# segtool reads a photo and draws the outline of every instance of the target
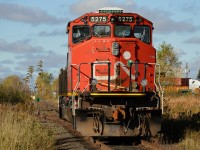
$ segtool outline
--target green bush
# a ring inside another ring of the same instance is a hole
[[[10,87],[12,86],[6,86],[2,84],[0,84],[0,103],[9,103],[14,104],[21,103],[25,103],[31,100],[31,98],[29,92],[21,90],[21,89]]]

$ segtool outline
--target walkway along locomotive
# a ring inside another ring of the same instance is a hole
[[[84,136],[132,136],[136,135],[147,136],[152,136],[160,130],[162,111],[160,105],[159,88],[156,84],[156,51],[152,44],[152,34],[153,26],[152,22],[137,14],[133,13],[124,13],[122,9],[118,8],[107,8],[99,9],[99,12],[91,13],[87,13],[74,20],[69,22],[67,26],[68,42],[67,65],[64,69],[61,69],[59,77],[59,113],[60,117],[72,122],[74,129],[81,132]]]

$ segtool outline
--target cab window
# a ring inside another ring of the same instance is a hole
[[[73,29],[73,40],[72,38],[73,42],[73,43],[77,43],[82,41],[89,37],[90,35],[90,27],[89,26],[85,26],[79,25],[81,26],[74,26]]]
[[[150,30],[149,26],[135,26],[134,29],[134,37],[137,38],[146,43],[150,43]]]
[[[115,28],[114,32],[116,37],[130,37],[131,33],[131,26],[127,25],[116,25]]]
[[[110,26],[106,25],[94,25],[93,28],[93,34],[95,37],[99,37],[110,36],[111,31]]]

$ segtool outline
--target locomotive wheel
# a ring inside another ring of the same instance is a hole
[[[65,110],[66,108],[63,104],[61,107],[61,119],[64,119],[65,117]]]
[[[62,107],[61,103],[61,99],[59,97],[59,118],[62,118],[62,108],[61,105]]]
[[[62,118],[62,110],[60,105],[59,108],[59,118]]]
[[[65,112],[66,107],[64,103],[63,102],[62,98],[59,98],[59,117],[62,119],[64,119],[65,114],[66,110]]]
[[[97,130],[98,128],[97,132],[101,135],[103,134],[104,128],[104,122],[105,116],[102,114],[101,113],[98,117],[98,123]]]
[[[139,134],[138,135],[150,140],[153,137],[157,136],[159,132],[161,129],[161,119],[162,119],[161,115],[161,111],[156,111],[158,112],[154,111],[156,112],[149,114],[148,113],[144,114],[141,113],[139,117],[138,116],[139,122],[139,127],[136,129],[134,130],[136,131],[135,134],[138,130],[139,132]]]

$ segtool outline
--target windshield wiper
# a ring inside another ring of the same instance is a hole
[[[95,32],[96,35],[101,38],[101,35],[98,34],[98,32]]]
[[[125,37],[125,33],[126,31],[124,29],[122,36],[123,39]]]
[[[141,36],[141,41],[144,41],[145,39],[145,35],[146,31],[144,27],[143,34]]]

